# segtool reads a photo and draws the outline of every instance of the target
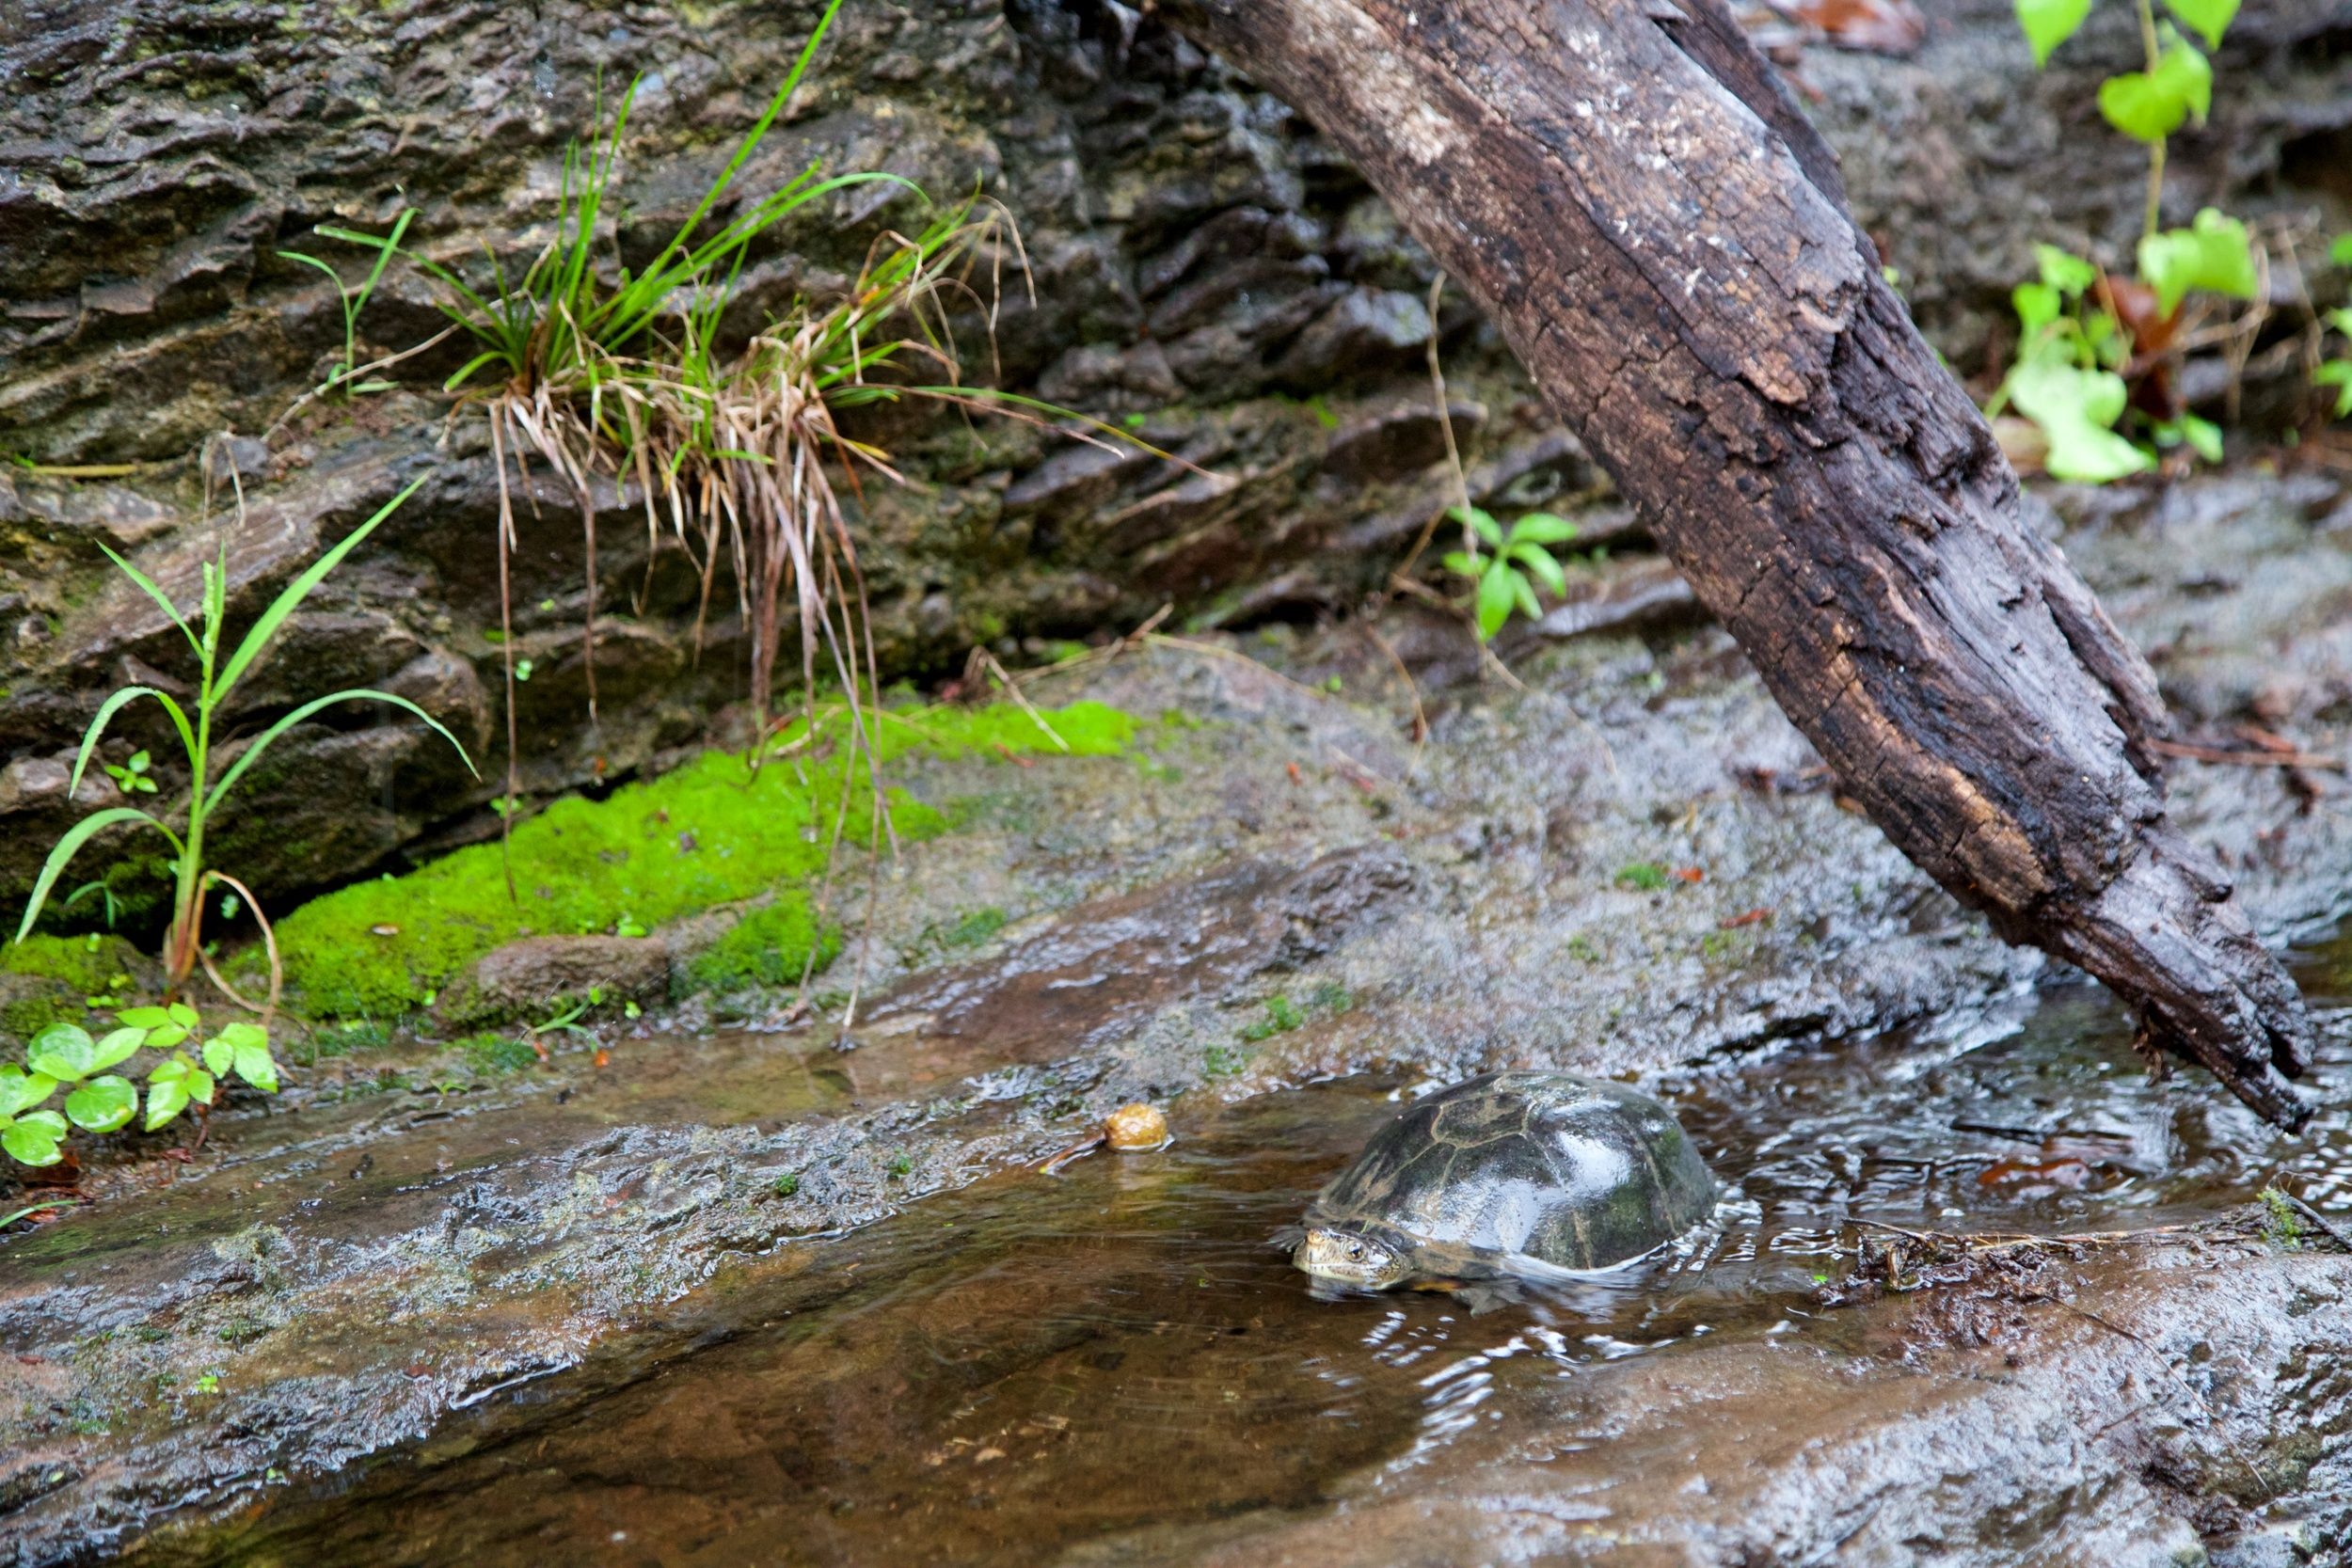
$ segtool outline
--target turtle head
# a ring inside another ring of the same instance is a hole
[[[1377,1238],[1359,1230],[1322,1227],[1310,1227],[1293,1253],[1295,1265],[1313,1277],[1369,1291],[1383,1291],[1403,1282],[1412,1271],[1406,1254]]]

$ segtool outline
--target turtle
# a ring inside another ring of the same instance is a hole
[[[1565,1072],[1512,1070],[1488,1073],[1422,1096],[1371,1139],[1359,1156],[1322,1189],[1303,1221],[1279,1240],[1294,1246],[1293,1262],[1319,1282],[1374,1291],[1407,1285],[1453,1289],[1473,1281],[1559,1278],[1615,1265],[1651,1252],[1706,1218],[1715,1199],[1714,1179],[1667,1106],[1626,1085]]]

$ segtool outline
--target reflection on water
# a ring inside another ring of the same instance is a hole
[[[1595,1359],[1661,1352],[1708,1334],[1839,1335],[1813,1293],[1860,1218],[1965,1230],[2090,1228],[2167,1219],[2240,1200],[2279,1179],[2324,1208],[2352,1196],[2352,1132],[2339,1105],[2300,1143],[2277,1136],[2198,1081],[2151,1085],[2106,999],[2090,990],[2053,991],[2019,1037],[1942,1060],[1888,1041],[1806,1052],[1669,1086],[1689,1129],[1728,1188],[1714,1222],[1658,1257],[1481,1314],[1443,1294],[1319,1299],[1267,1243],[1410,1087],[1358,1079],[1231,1106],[1158,1154],[1085,1159],[1056,1180],[1019,1172],[919,1206],[896,1220],[776,1263],[627,1351],[456,1416],[421,1452],[267,1498],[229,1527],[152,1544],[152,1560],[240,1563],[738,1565],[1134,1560],[1157,1527],[1313,1505],[1418,1463],[1479,1422],[1504,1419],[1533,1380],[1569,1377]],[[2326,1080],[2352,1082],[2352,1052],[2329,1046]]]

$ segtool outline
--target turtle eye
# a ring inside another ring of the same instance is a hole
[[[1362,1261],[1366,1256],[1366,1249],[1360,1241],[1350,1241],[1347,1244],[1347,1255],[1352,1260]]]

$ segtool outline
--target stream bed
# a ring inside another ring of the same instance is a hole
[[[1558,1391],[1603,1367],[1645,1357],[1670,1369],[1703,1344],[1785,1338],[1851,1370],[1821,1394],[1869,1402],[1884,1328],[1871,1309],[1824,1307],[1821,1287],[1848,1269],[1862,1222],[1957,1231],[2089,1231],[2180,1224],[2242,1207],[2275,1180],[2328,1212],[2352,1196],[2352,1122],[2340,1092],[2302,1141],[2275,1134],[2201,1082],[2152,1082],[2106,993],[2076,984],[2043,990],[2019,1031],[1973,1050],[1927,1051],[1900,1037],[1786,1052],[1670,1084],[1670,1097],[1727,1188],[1713,1222],[1669,1251],[1578,1287],[1476,1314],[1442,1293],[1318,1300],[1268,1239],[1417,1085],[1366,1074],[1252,1097],[1194,1120],[1164,1152],[1077,1160],[1057,1178],[1014,1170],[822,1245],[779,1256],[580,1366],[479,1399],[419,1446],[314,1482],[271,1491],[228,1522],[150,1536],[135,1559],[190,1564],[780,1564],[1196,1561],[1279,1520],[1328,1513],[1422,1483],[1466,1443],[1542,1443],[1607,1466],[1608,1432],[1562,1430]],[[2310,952],[2301,977],[2317,1004],[2334,999],[2336,951]],[[2352,1056],[2332,1028],[2319,1081],[2344,1085]]]

